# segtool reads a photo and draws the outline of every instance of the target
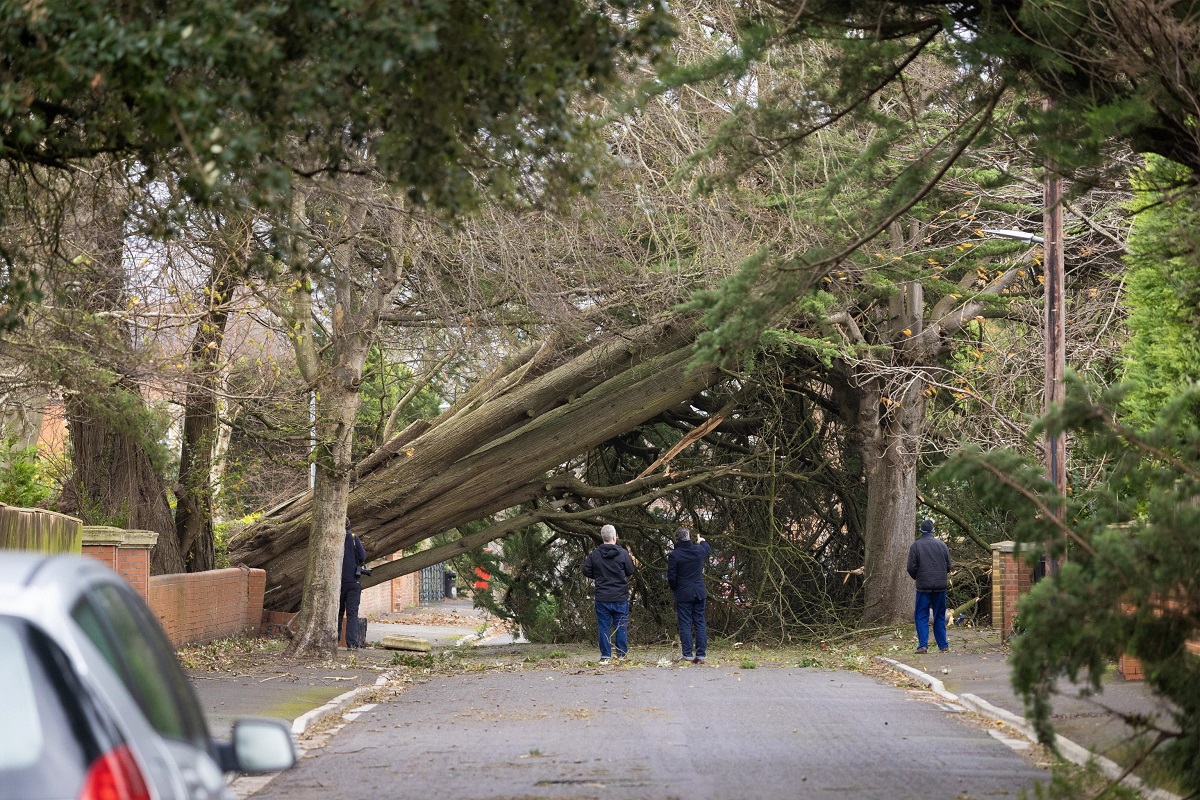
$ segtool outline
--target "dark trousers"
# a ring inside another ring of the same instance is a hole
[[[707,642],[705,613],[706,609],[706,599],[687,601],[676,601],[677,617],[683,658],[690,658],[694,655],[699,658],[706,658],[706,646]]]
[[[343,626],[343,619],[346,618],[346,642],[348,647],[359,647],[364,644],[358,641],[359,627],[358,623],[360,602],[362,589],[360,584],[342,585],[340,594],[338,618],[338,638],[340,639]]]
[[[925,648],[928,644],[929,615],[932,609],[934,638],[940,650],[945,650],[949,647],[946,630],[946,619],[947,591],[918,591],[916,592],[915,613],[915,622],[919,648]]]

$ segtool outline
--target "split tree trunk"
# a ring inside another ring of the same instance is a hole
[[[889,304],[889,325],[892,343],[891,360],[884,369],[858,379],[864,395],[856,422],[862,444],[867,493],[865,543],[864,622],[871,624],[899,624],[912,619],[916,587],[906,572],[908,550],[915,538],[918,461],[925,432],[928,398],[924,393],[927,386],[922,367],[934,362],[939,331],[933,327],[925,329],[922,285],[915,281],[903,285]]]
[[[709,366],[692,367],[692,328],[677,322],[648,326],[606,340],[572,356],[546,350],[518,362],[440,417],[430,428],[411,440],[403,433],[382,449],[389,457],[368,459],[375,465],[352,487],[347,511],[371,558],[394,553],[463,524],[528,502],[546,493],[546,474],[572,458],[696,395],[718,381],[719,371]],[[275,510],[230,542],[230,561],[267,570],[267,605],[276,610],[295,610],[301,601],[312,509],[312,494],[302,494]]]

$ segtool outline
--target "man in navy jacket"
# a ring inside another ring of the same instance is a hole
[[[711,552],[711,546],[697,533],[694,543],[689,529],[681,527],[675,531],[675,548],[668,556],[668,583],[673,592],[682,650],[682,661],[700,664],[705,661],[707,640],[705,613],[707,596],[703,572],[707,560]]]
[[[627,657],[627,639],[629,612],[629,596],[628,579],[635,573],[635,565],[629,552],[616,544],[617,536],[615,526],[605,524],[601,529],[602,544],[593,550],[584,561],[582,569],[584,575],[595,582],[595,606],[598,628],[598,640],[601,653],[601,664],[609,664],[614,646],[619,660]]]
[[[951,557],[947,544],[933,535],[934,525],[932,520],[926,519],[920,523],[921,537],[910,546],[907,563],[907,572],[915,581],[916,594],[915,609],[915,622],[918,639],[917,653],[927,653],[929,616],[932,609],[934,636],[940,651],[947,652],[949,648],[946,630],[946,613],[948,577],[951,567]]]

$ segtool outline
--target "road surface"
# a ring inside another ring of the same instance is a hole
[[[334,798],[451,798],[455,800],[671,800],[731,800],[811,798],[879,798],[888,800],[1013,797],[1049,775],[961,714],[885,682],[855,672],[786,668],[743,669],[734,665],[662,668],[654,665],[598,668],[530,669],[438,677],[360,715],[291,771],[280,775],[255,796],[257,800],[312,800]]]

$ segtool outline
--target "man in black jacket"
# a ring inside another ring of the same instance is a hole
[[[616,544],[617,536],[615,526],[605,524],[601,529],[602,543],[589,554],[583,564],[583,574],[595,582],[595,608],[598,626],[598,638],[601,655],[600,664],[610,664],[614,644],[618,659],[627,657],[628,643],[629,592],[628,579],[636,572],[630,553]]]
[[[675,547],[668,557],[668,584],[673,592],[682,651],[681,661],[699,664],[704,662],[706,655],[706,623],[705,616],[707,595],[703,572],[707,560],[711,552],[711,546],[698,533],[693,543],[689,528],[680,527],[675,531]]]
[[[933,535],[934,526],[932,520],[926,519],[920,525],[921,537],[910,546],[907,563],[907,573],[916,581],[915,621],[918,643],[917,653],[927,653],[929,615],[932,608],[934,636],[940,651],[947,652],[949,648],[946,630],[946,612],[948,577],[951,567],[951,558],[947,544]]]

